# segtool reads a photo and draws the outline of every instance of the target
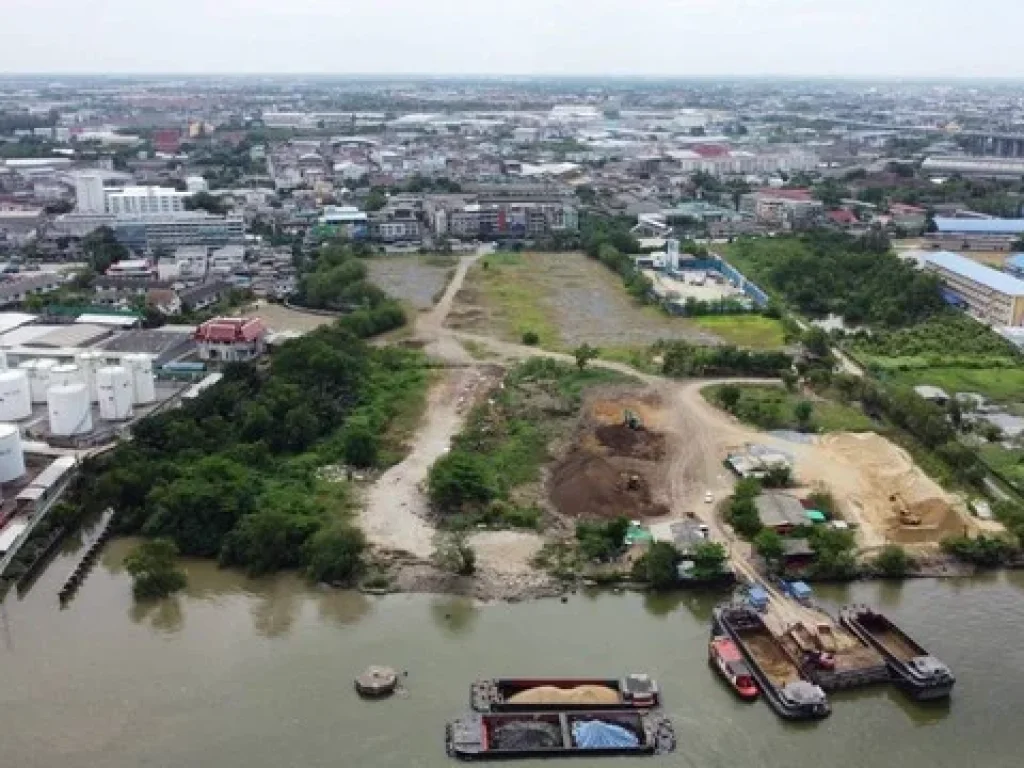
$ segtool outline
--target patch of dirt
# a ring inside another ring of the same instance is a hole
[[[631,429],[626,425],[600,425],[594,433],[597,440],[601,445],[609,449],[612,455],[651,461],[659,461],[665,456],[666,440],[664,435],[645,429]]]
[[[663,400],[659,394],[652,391],[639,394],[625,391],[613,392],[603,392],[593,398],[587,403],[586,412],[587,418],[596,423],[606,425],[624,425],[625,411],[631,411],[639,417],[644,428],[658,430],[664,427],[665,420]]]
[[[654,502],[649,474],[633,467],[627,467],[613,459],[579,447],[553,469],[549,485],[551,499],[560,514],[576,519],[587,518],[610,519],[623,516],[633,519],[665,516],[670,511],[665,504]]]

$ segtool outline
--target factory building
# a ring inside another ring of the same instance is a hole
[[[925,255],[923,266],[925,270],[937,274],[944,286],[944,295],[948,302],[961,307],[980,320],[994,326],[1024,326],[1024,281],[1006,273],[984,266],[967,258],[951,252],[937,252]]]

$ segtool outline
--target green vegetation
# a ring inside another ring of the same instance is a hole
[[[833,432],[838,431],[868,431],[876,428],[869,418],[855,407],[831,401],[818,401],[811,403],[780,387],[768,385],[718,385],[704,389],[702,393],[706,399],[728,411],[744,422],[766,430],[787,429],[805,431]]]
[[[985,463],[1001,476],[1015,489],[1020,492],[1024,492],[1024,449],[1008,450],[999,445],[993,444],[985,444],[978,449]]]
[[[588,561],[607,562],[621,554],[625,545],[625,539],[629,526],[629,520],[623,516],[607,522],[577,521],[575,532],[577,543],[581,556]]]
[[[178,548],[173,541],[165,538],[158,538],[144,542],[134,549],[124,560],[124,568],[133,577],[133,594],[138,601],[165,597],[185,587],[186,583],[185,573],[177,565]]]
[[[968,392],[977,393],[996,402],[1007,403],[1020,403],[1024,398],[1024,368],[1018,363],[1013,367],[998,367],[994,368],[982,367],[931,367],[906,370],[886,370],[886,379],[907,386],[930,385],[937,386],[952,395],[959,392]]]
[[[844,580],[855,578],[859,573],[855,555],[856,549],[855,537],[852,531],[842,530],[824,526],[815,526],[810,530],[809,543],[814,552],[814,561],[809,570],[808,576],[819,579]]]
[[[727,555],[725,547],[720,542],[707,541],[696,545],[690,555],[693,564],[693,568],[690,575],[694,581],[713,581],[723,576]]]
[[[976,538],[962,537],[952,537],[942,540],[942,550],[959,560],[983,568],[995,568],[1005,565],[1019,551],[1011,541],[1003,537],[980,535]]]
[[[462,527],[479,523],[510,527],[537,527],[541,515],[530,497],[529,487],[539,481],[541,467],[549,458],[548,447],[553,439],[563,433],[578,415],[584,389],[594,385],[622,381],[622,375],[603,369],[578,367],[542,358],[535,358],[521,364],[506,375],[503,387],[492,392],[488,400],[472,410],[462,432],[454,439],[451,451],[430,469],[429,485],[432,504],[449,527]]]
[[[355,335],[365,338],[399,327],[406,322],[404,309],[382,290],[368,281],[366,265],[358,259],[353,248],[344,243],[329,242],[324,244],[304,266],[305,271],[301,278],[298,291],[294,299],[296,303],[309,308],[346,312],[340,323]]]
[[[896,328],[919,322],[943,311],[945,306],[940,296],[938,278],[921,273],[889,252],[887,243],[822,232],[796,237],[741,239],[728,248],[728,258],[736,267],[766,290],[775,293],[806,316],[820,318],[833,314],[841,316],[851,325],[864,324]]]
[[[629,231],[632,224],[628,217],[610,218],[594,216],[586,216],[581,224],[581,238],[584,252],[621,276],[628,293],[636,299],[645,302],[651,300],[653,283],[637,269],[631,255],[640,252],[639,243]]]
[[[112,264],[127,258],[130,254],[127,248],[118,242],[111,227],[102,226],[87,235],[82,239],[81,246],[91,270],[95,273],[104,273]]]
[[[476,553],[469,544],[465,533],[461,531],[456,531],[441,535],[433,557],[435,564],[440,568],[454,574],[462,576],[468,576],[474,574],[476,567]]]
[[[575,349],[573,352],[578,369],[582,371],[586,368],[590,361],[600,356],[600,350],[585,343]]]
[[[781,351],[752,351],[731,346],[703,347],[680,341],[660,341],[651,348],[663,357],[662,373],[668,376],[679,377],[745,375],[751,376],[778,377],[782,371],[790,369],[792,359]]]
[[[779,319],[755,314],[742,314],[738,315],[706,315],[692,318],[693,325],[721,337],[726,343],[749,349],[776,349],[785,345],[785,336],[782,323]]]
[[[897,545],[889,544],[884,547],[874,561],[874,566],[883,577],[890,578],[904,578],[913,570],[916,564],[912,557],[907,553],[905,549]]]
[[[535,332],[531,330],[523,332],[521,339],[523,344],[529,346],[536,346],[540,341],[540,336]]]
[[[737,534],[748,540],[754,540],[762,530],[762,524],[754,501],[761,491],[761,484],[757,480],[746,478],[738,482],[735,488],[734,493],[728,504],[725,514],[726,521],[733,527]]]
[[[779,568],[784,554],[783,538],[776,531],[769,529],[763,529],[755,536],[753,541],[756,552],[764,559],[770,570],[775,570]]]
[[[678,576],[677,567],[682,558],[675,546],[668,542],[654,542],[642,560],[647,581],[654,589],[668,589],[678,584]]]
[[[103,459],[88,462],[74,497],[83,510],[95,512],[112,506],[117,532],[171,538],[183,554],[216,558],[259,574],[283,568],[308,568],[311,577],[346,582],[358,574],[363,537],[346,524],[347,496],[345,485],[320,479],[318,470],[356,452],[363,461],[375,455],[378,463],[395,457],[391,429],[410,406],[421,402],[428,379],[420,353],[394,348],[371,348],[336,323],[281,346],[267,366],[237,365],[226,367],[223,381],[181,408],[154,415],[134,427],[132,441],[123,443]]]

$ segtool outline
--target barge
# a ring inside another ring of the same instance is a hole
[[[621,756],[646,756],[674,751],[676,739],[671,723],[667,718],[648,712],[582,710],[569,712],[497,713],[470,713],[446,725],[446,750],[449,756],[465,761],[528,758]]]
[[[645,674],[631,674],[620,679],[554,678],[504,678],[475,681],[470,688],[470,708],[477,712],[538,712],[542,711],[619,710],[651,709],[660,705],[660,694],[657,682]]]
[[[915,700],[935,700],[949,697],[955,684],[955,677],[949,667],[933,656],[883,615],[865,606],[845,606],[840,613],[840,621],[843,626],[882,655],[897,683]]]
[[[759,613],[747,604],[718,606],[714,611],[713,634],[731,639],[748,662],[750,671],[767,702],[780,717],[791,720],[809,720],[826,718],[832,711],[825,692],[819,686],[804,679],[799,668],[765,624]]]

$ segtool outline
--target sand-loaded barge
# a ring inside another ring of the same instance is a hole
[[[657,682],[645,674],[631,674],[619,679],[552,678],[507,678],[480,680],[472,684],[470,690],[471,708],[477,712],[521,712],[595,710],[628,710],[656,708],[660,703],[660,694]]]
[[[933,656],[883,615],[865,606],[855,605],[844,607],[840,613],[840,623],[877,651],[885,660],[893,678],[916,700],[933,700],[947,698],[951,693],[955,683],[955,677],[949,667]]]
[[[651,712],[582,710],[570,712],[492,713],[471,713],[449,723],[446,728],[446,748],[449,755],[462,760],[488,760],[522,758],[626,756],[646,756],[669,752],[675,748],[675,735],[669,719]]]
[[[750,669],[764,697],[775,712],[784,719],[797,720],[821,719],[831,714],[831,707],[824,691],[817,685],[804,679],[799,668],[766,625],[761,615],[748,604],[723,604],[714,610],[713,635],[722,635],[731,638],[748,662]]]

